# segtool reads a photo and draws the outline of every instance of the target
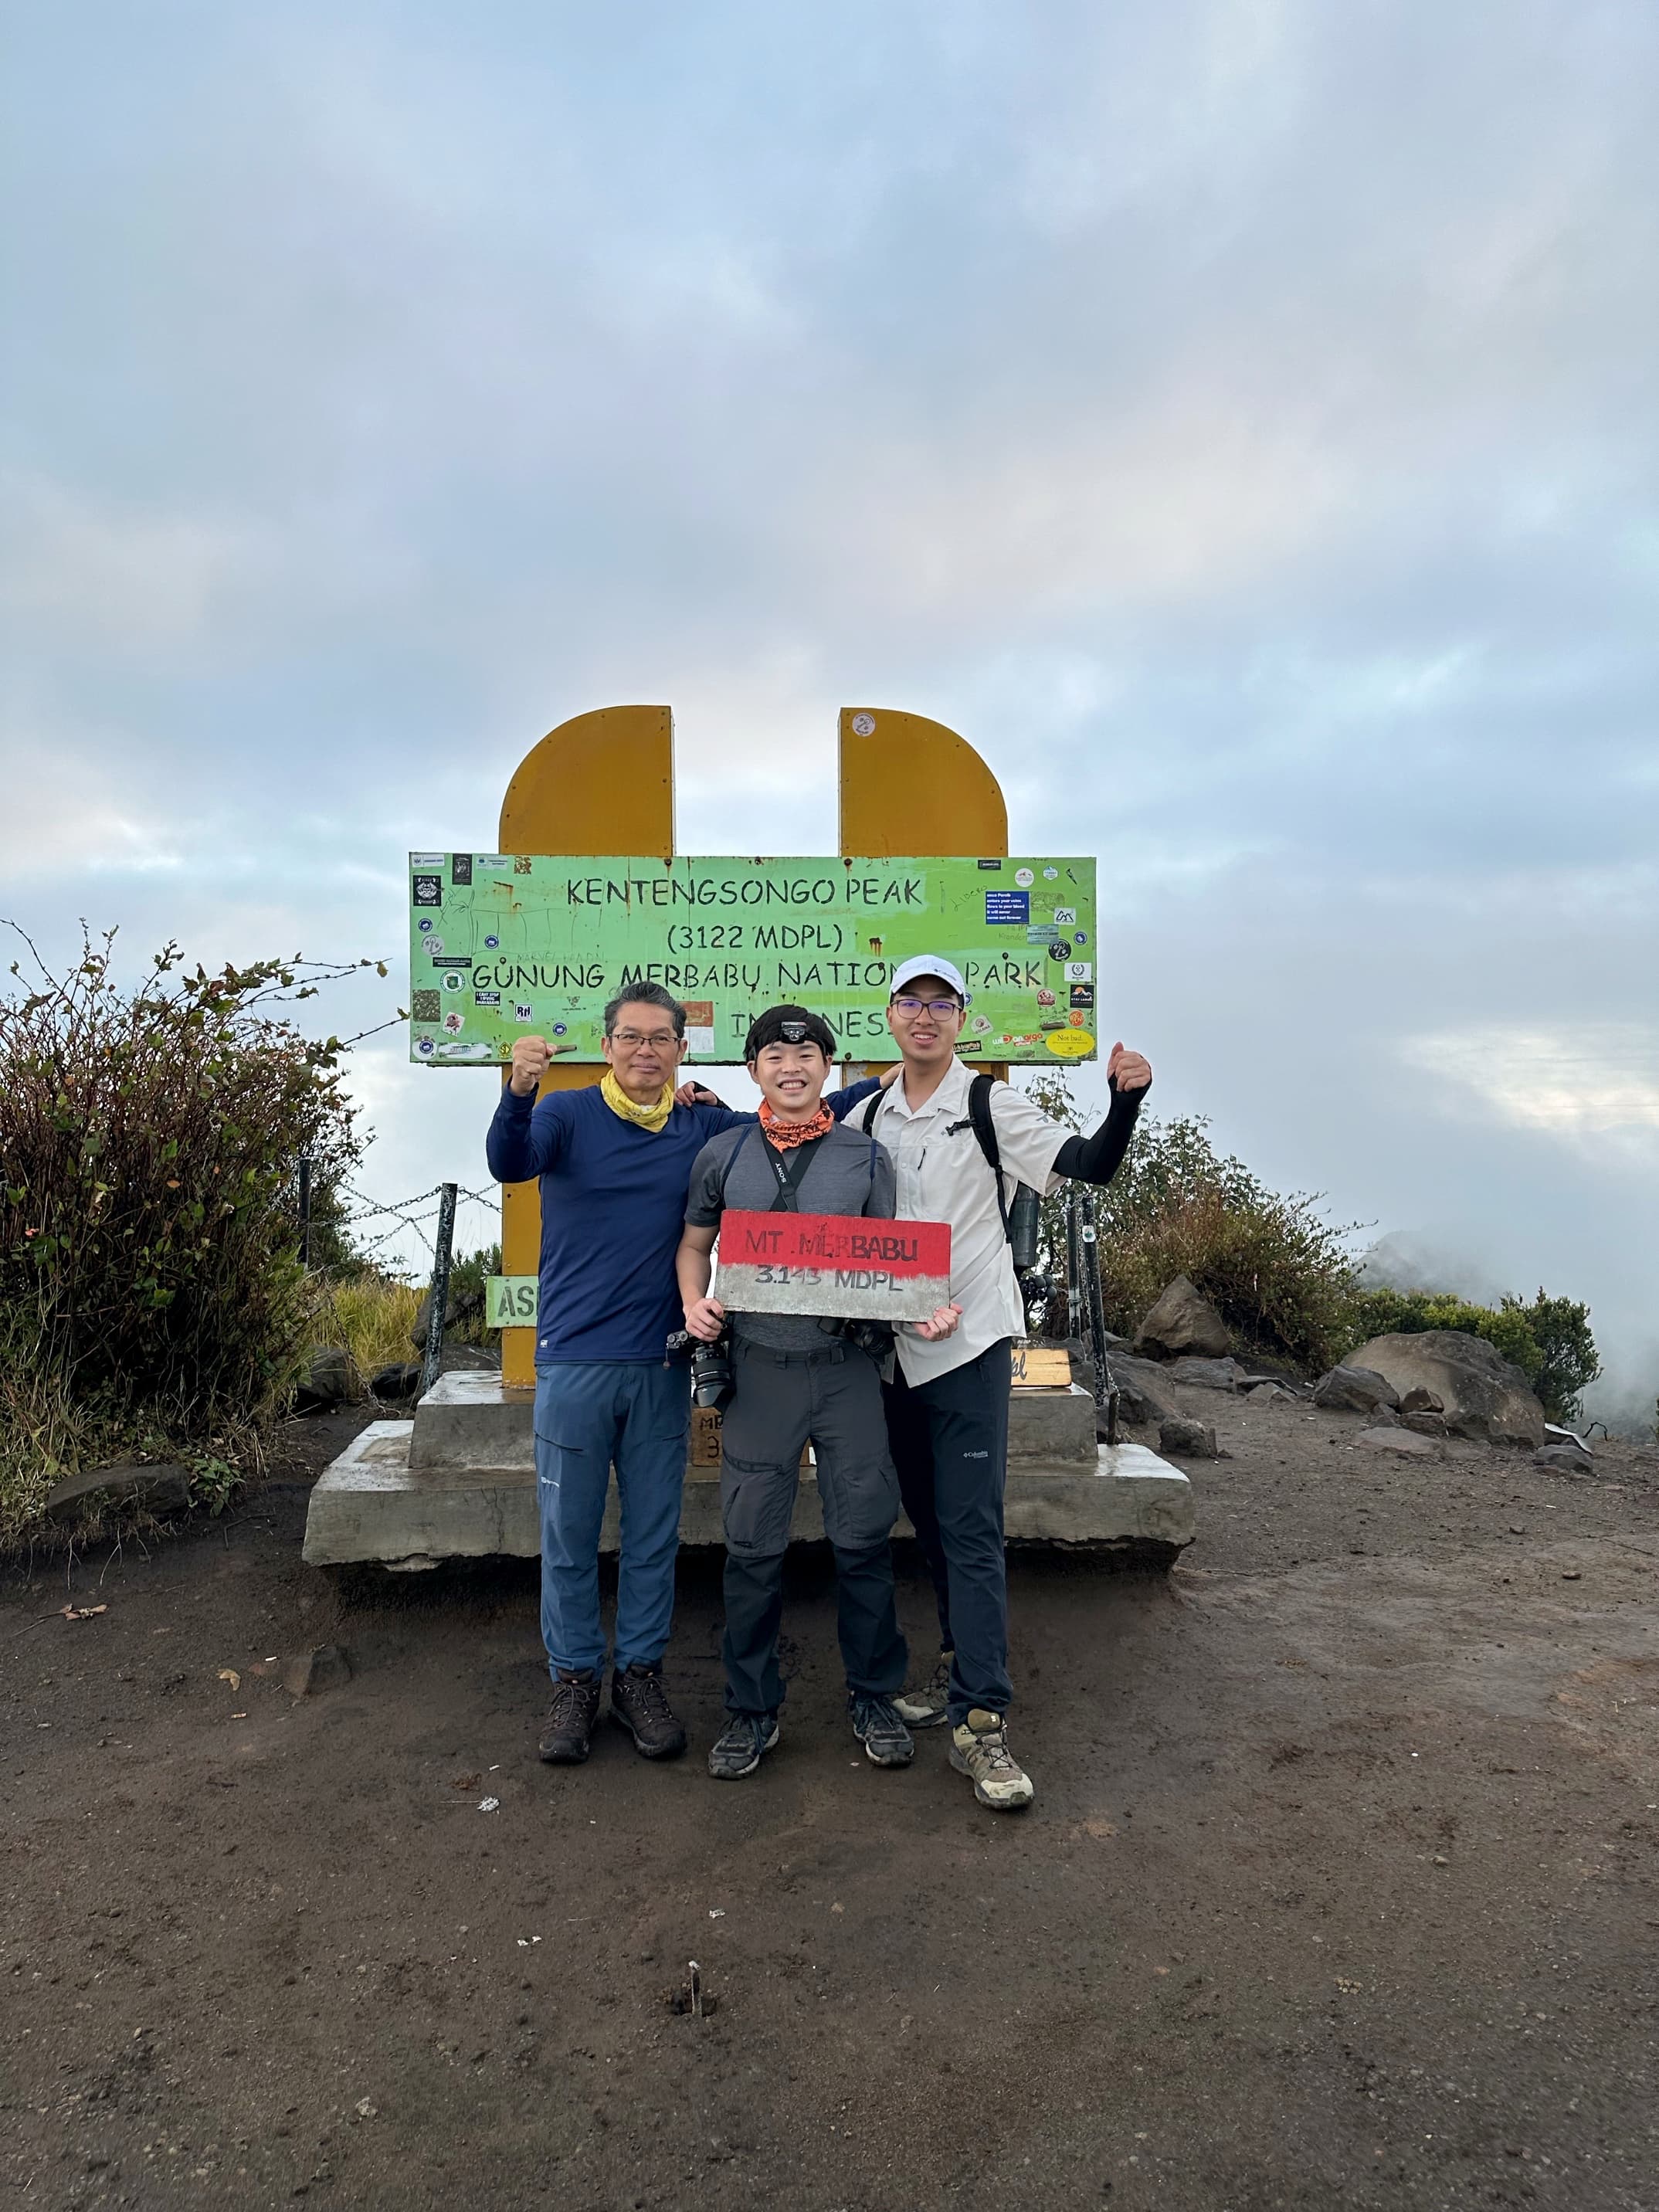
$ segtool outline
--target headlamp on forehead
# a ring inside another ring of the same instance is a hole
[[[765,1046],[781,1043],[797,1047],[811,1042],[817,1046],[827,1060],[834,1059],[837,1047],[835,1035],[824,1020],[805,1006],[789,1004],[767,1009],[751,1024],[744,1045],[744,1060],[752,1062]]]

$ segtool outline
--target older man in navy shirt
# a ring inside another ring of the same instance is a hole
[[[539,1177],[542,1224],[534,1425],[543,1562],[541,1621],[555,1690],[538,1754],[550,1763],[580,1763],[588,1756],[607,1651],[598,1598],[598,1549],[611,1464],[616,1467],[622,1516],[611,1712],[647,1759],[673,1758],[687,1740],[663,1687],[660,1666],[670,1633],[690,1407],[688,1370],[665,1363],[665,1340],[682,1322],[675,1268],[692,1162],[711,1136],[753,1116],[737,1113],[705,1091],[682,1103],[674,1085],[684,1048],[685,1010],[660,984],[630,985],[604,1010],[605,1074],[598,1085],[535,1097],[551,1055],[544,1038],[520,1038],[486,1142],[489,1171],[503,1183]],[[868,1080],[828,1099],[838,1118],[878,1087]]]

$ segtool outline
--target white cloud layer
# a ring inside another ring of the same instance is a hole
[[[1160,1104],[1212,1113],[1220,1138],[1280,1182],[1325,1189],[1340,1218],[1415,1227],[1519,1287],[1571,1291],[1638,1359],[1655,1309],[1656,632],[1659,180],[1650,115],[1659,20],[1614,0],[1353,11],[1297,0],[902,10],[866,0],[831,11],[644,0],[624,16],[528,6],[185,6],[34,11],[15,27],[1,156],[15,203],[0,608],[7,629],[1,902],[47,939],[117,919],[134,945],[178,934],[204,957],[396,951],[402,851],[492,840],[501,788],[534,738],[564,715],[619,700],[668,700],[679,720],[679,837],[687,849],[823,850],[834,842],[833,715],[843,702],[913,707],[961,728],[1002,778],[1017,842],[1096,852],[1109,916],[1111,1023],[1153,1054]],[[477,1178],[483,1091],[378,1061],[366,1073],[386,1184]]]

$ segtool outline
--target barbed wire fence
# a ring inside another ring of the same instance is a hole
[[[442,1183],[396,1201],[385,1201],[344,1181],[337,1186],[339,1196],[356,1210],[338,1216],[333,1226],[349,1237],[356,1255],[374,1264],[388,1267],[395,1258],[403,1262],[408,1273],[428,1275],[435,1255],[435,1228],[441,1208]],[[481,1189],[457,1185],[457,1246],[471,1238],[477,1246],[487,1247],[499,1243],[501,1190],[494,1186]],[[390,1224],[375,1234],[349,1234],[364,1224],[383,1220]],[[471,1209],[466,1231],[462,1231],[459,1216],[462,1206]],[[481,1229],[472,1228],[480,1209],[486,1218]],[[403,1239],[403,1250],[394,1253],[386,1249]]]

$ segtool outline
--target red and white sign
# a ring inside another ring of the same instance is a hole
[[[816,1315],[820,1316],[918,1321],[929,1319],[949,1297],[951,1230],[944,1223],[729,1209],[720,1218],[715,1295],[729,1310]]]

